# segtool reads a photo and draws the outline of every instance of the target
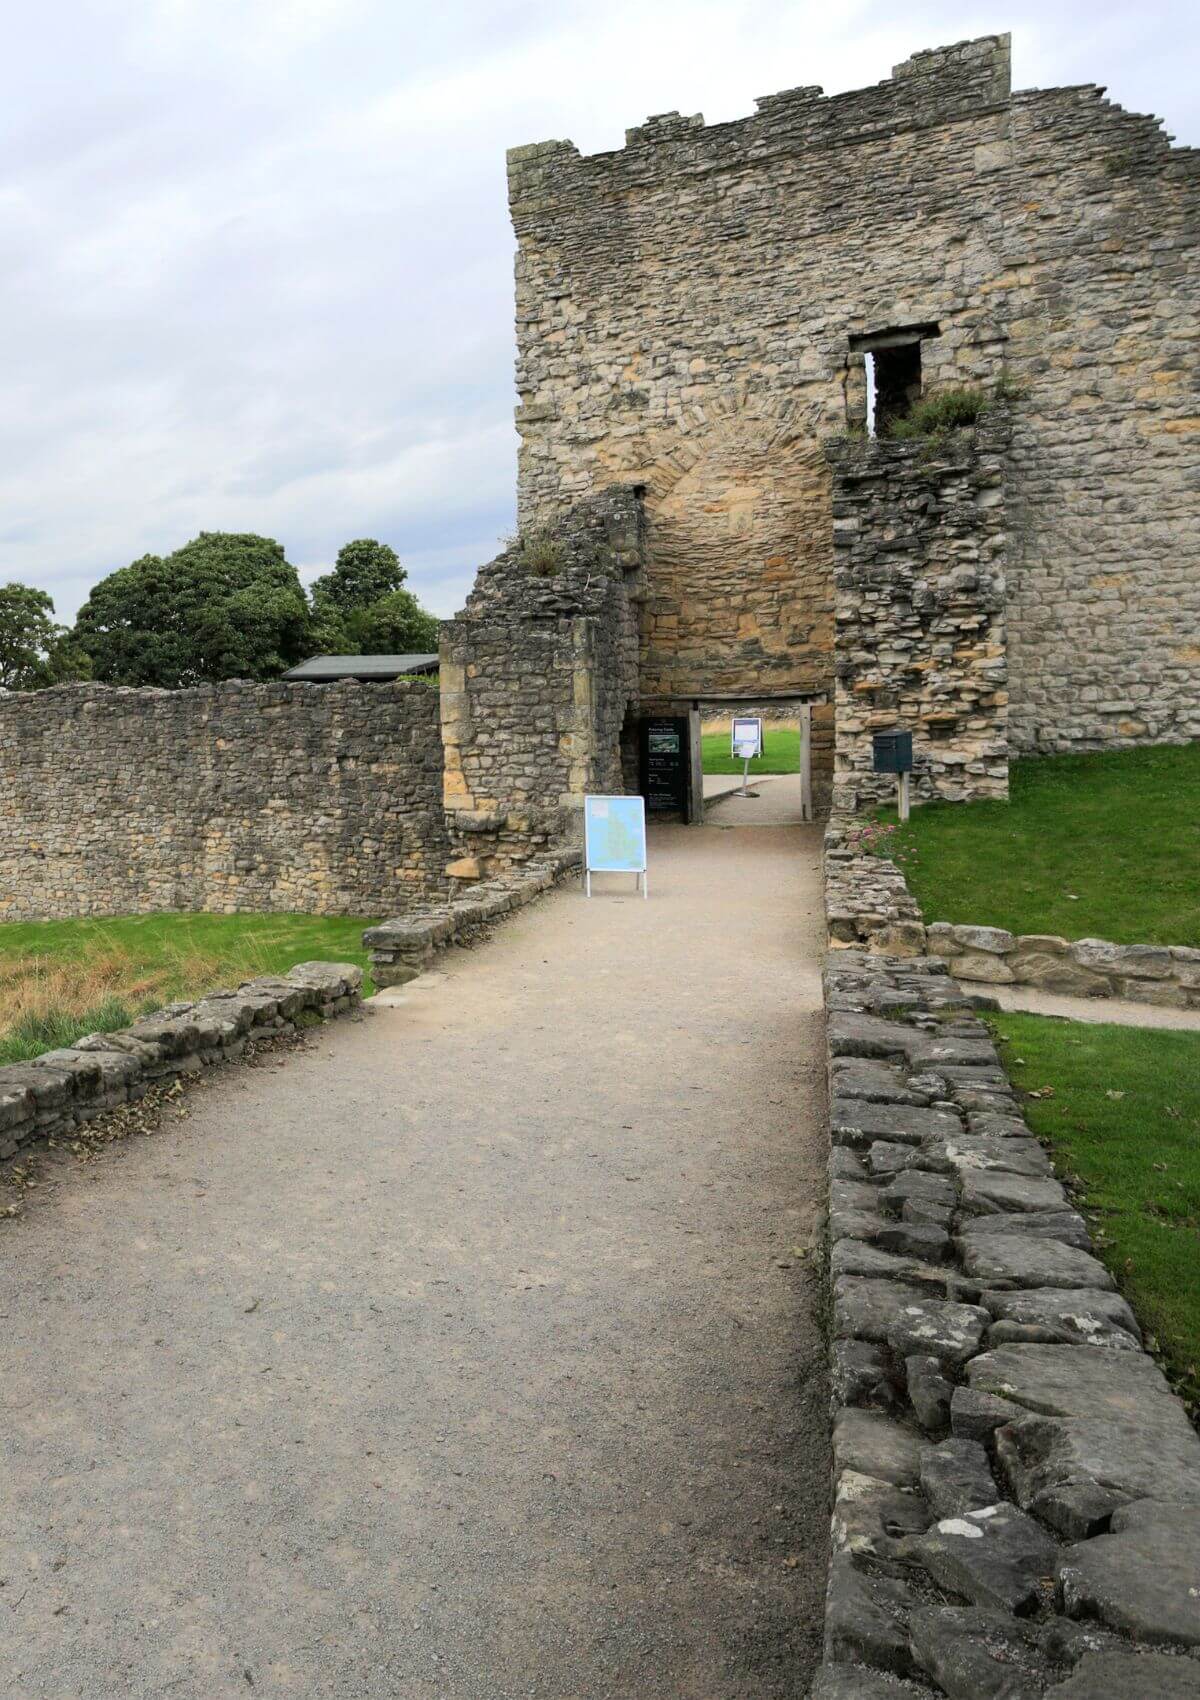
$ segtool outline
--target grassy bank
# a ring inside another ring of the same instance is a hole
[[[0,1064],[23,1060],[49,1048],[66,1045],[90,1031],[109,1031],[127,1024],[139,1014],[178,998],[191,997],[256,976],[283,972],[304,959],[349,961],[368,968],[360,933],[371,921],[362,918],[261,915],[158,914],[110,919],[0,924]]]
[[[1050,1142],[1061,1176],[1076,1180],[1085,1209],[1096,1214],[1093,1224],[1100,1252],[1148,1334],[1154,1336],[1180,1390],[1194,1405],[1200,1402],[1200,1034],[1087,1024],[1006,1012],[992,1020],[1012,1078],[1029,1096],[1024,1106],[1032,1128]]]
[[[1072,938],[1099,937],[1121,943],[1157,943],[1200,947],[1200,742],[1192,745],[1023,760],[1012,765],[1009,803],[925,804],[890,839],[884,853],[897,855],[927,921],[987,924],[1020,933],[1052,933]]]
[[[764,755],[750,763],[750,776],[800,771],[800,736],[798,728],[764,726]],[[743,762],[732,756],[730,730],[706,732],[702,735],[703,771],[708,774],[742,774]]]

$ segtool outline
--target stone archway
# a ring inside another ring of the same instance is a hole
[[[644,703],[745,695],[748,701],[787,691],[833,691],[834,600],[830,473],[818,433],[829,420],[820,408],[733,396],[705,403],[705,411],[626,445],[605,458],[607,475],[644,485],[648,553],[640,625],[640,694]],[[832,766],[832,707],[824,707],[814,716],[814,751],[818,798],[827,797]]]

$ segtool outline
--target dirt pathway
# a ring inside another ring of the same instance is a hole
[[[1093,999],[1049,993],[1030,986],[986,986],[987,995],[995,997],[1003,1010],[1021,1011],[1092,1023],[1142,1027],[1169,1030],[1200,1031],[1200,1010],[1181,1010],[1118,999]]]
[[[652,845],[652,901],[557,892],[372,1019],[323,1032],[286,1066],[231,1069],[194,1093],[190,1119],[63,1175],[51,1196],[1,1239],[0,1660],[10,1700],[267,1700],[659,1697],[663,1700],[763,1700],[803,1694],[818,1644],[828,1520],[824,1363],[809,1275],[791,1248],[810,1245],[824,1180],[819,1035],[817,834],[811,829],[720,830],[662,829]]]

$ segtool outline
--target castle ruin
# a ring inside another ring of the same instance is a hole
[[[871,733],[894,726],[914,733],[916,797],[1004,797],[1010,756],[1200,737],[1200,150],[1172,148],[1157,119],[1125,113],[1093,86],[1012,93],[1007,35],[917,54],[877,86],[829,98],[805,86],[760,99],[754,116],[717,126],[670,112],[629,131],[624,149],[585,157],[566,140],[513,149],[508,174],[515,236],[520,540],[482,569],[463,613],[443,627],[440,710],[401,686],[216,688],[173,695],[71,687],[0,701],[0,912],[8,917],[186,906],[356,912],[411,906],[517,865],[571,835],[585,791],[638,787],[638,733],[651,715],[691,716],[712,701],[811,704],[817,805],[851,811],[885,796],[889,781],[871,771]],[[988,407],[972,427],[913,440],[868,432],[869,374],[877,427],[948,391],[974,391]],[[87,804],[77,802],[68,747],[91,782]],[[187,758],[187,783],[169,779],[173,752]]]

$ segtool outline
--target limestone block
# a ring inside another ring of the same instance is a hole
[[[872,937],[870,947],[875,953],[901,957],[918,956],[924,954],[926,947],[926,930],[921,923],[913,921],[895,921],[882,926]]]
[[[1003,956],[1014,950],[1016,942],[1014,935],[1003,929],[981,926],[957,925],[951,930],[954,941],[962,950],[973,953],[985,953]]]
[[[1002,956],[967,951],[953,959],[954,974],[961,980],[980,983],[999,984],[1012,983],[1016,977],[1013,969]]]
[[[1108,977],[1082,968],[1067,954],[1018,950],[1008,959],[1013,981],[1064,995],[1105,997],[1111,995],[1112,983]]]
[[[926,947],[929,954],[947,959],[957,957],[962,951],[955,937],[955,928],[948,923],[937,922],[929,924],[926,928]]]
[[[1099,939],[1085,938],[1074,943],[1071,950],[1072,957],[1080,966],[1102,974],[1127,978],[1161,980],[1172,976],[1172,956],[1169,948],[1150,946],[1126,946]]]

